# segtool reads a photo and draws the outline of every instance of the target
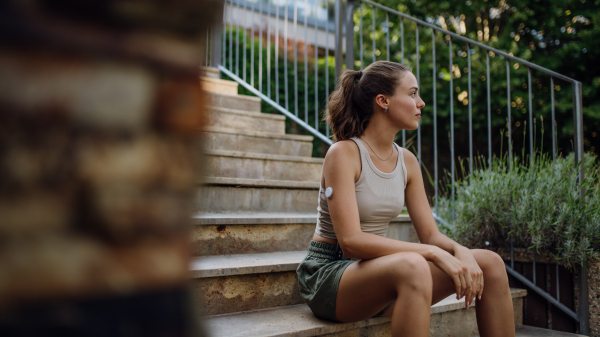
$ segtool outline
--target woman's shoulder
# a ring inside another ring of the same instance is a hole
[[[342,170],[349,170],[355,173],[357,172],[360,174],[361,167],[360,158],[360,152],[355,142],[351,140],[344,140],[334,143],[328,150],[324,162],[324,167],[327,171],[332,170],[339,172]]]
[[[402,152],[403,159],[406,170],[407,177],[407,181],[410,181],[413,174],[420,174],[420,165],[418,160],[414,153],[406,149],[399,146],[399,148]]]
[[[331,159],[342,160],[347,159],[351,160],[359,157],[360,153],[359,149],[356,143],[352,140],[343,140],[335,143],[331,145],[326,154],[326,161],[328,158]]]

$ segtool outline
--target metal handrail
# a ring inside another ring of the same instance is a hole
[[[488,46],[460,35],[444,29],[416,18],[414,18],[408,15],[368,0],[357,0],[359,1],[378,8],[406,19],[417,23],[421,25],[438,31],[448,35],[454,38],[486,50],[491,51],[508,59],[517,62],[526,66],[546,73],[552,76],[571,83],[576,83],[578,81],[548,69],[506,53],[500,50]]]

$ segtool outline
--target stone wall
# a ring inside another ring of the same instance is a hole
[[[45,335],[51,331],[79,335],[157,335],[186,336],[200,334],[188,295],[189,236],[193,194],[201,162],[195,147],[196,133],[205,121],[204,108],[206,101],[198,83],[199,65],[204,64],[206,48],[199,42],[205,36],[208,25],[218,21],[222,1],[124,1],[14,0],[0,3],[0,181],[0,335]]]

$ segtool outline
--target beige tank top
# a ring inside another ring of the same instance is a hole
[[[398,157],[395,169],[389,173],[384,173],[378,170],[373,163],[365,146],[357,137],[351,138],[359,147],[361,162],[361,172],[359,178],[355,183],[356,198],[359,214],[361,230],[366,233],[376,234],[384,237],[390,221],[402,212],[404,205],[404,192],[407,180],[407,173],[404,161],[402,149],[394,143],[398,151]],[[319,192],[317,225],[315,232],[322,237],[330,239],[337,239],[332,223],[325,194],[325,188],[321,186]]]

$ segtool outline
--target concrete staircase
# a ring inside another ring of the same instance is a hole
[[[237,95],[237,83],[219,79],[218,71],[206,68],[202,81],[204,89],[210,92],[211,116],[209,126],[204,132],[206,146],[204,150],[208,173],[197,195],[197,212],[194,216],[192,243],[194,258],[190,268],[195,298],[202,304],[201,312],[211,336],[378,336],[389,335],[389,318],[378,318],[350,324],[338,324],[316,319],[299,296],[295,270],[302,259],[314,232],[320,175],[323,159],[311,157],[313,136],[285,135],[284,116],[260,113],[260,98]],[[465,310],[464,300],[458,301],[450,297],[432,307],[431,336],[477,336],[474,308]],[[403,214],[392,221],[387,234],[391,238],[413,242],[418,240],[408,216]],[[522,321],[522,306],[525,290],[512,289],[517,323]]]

